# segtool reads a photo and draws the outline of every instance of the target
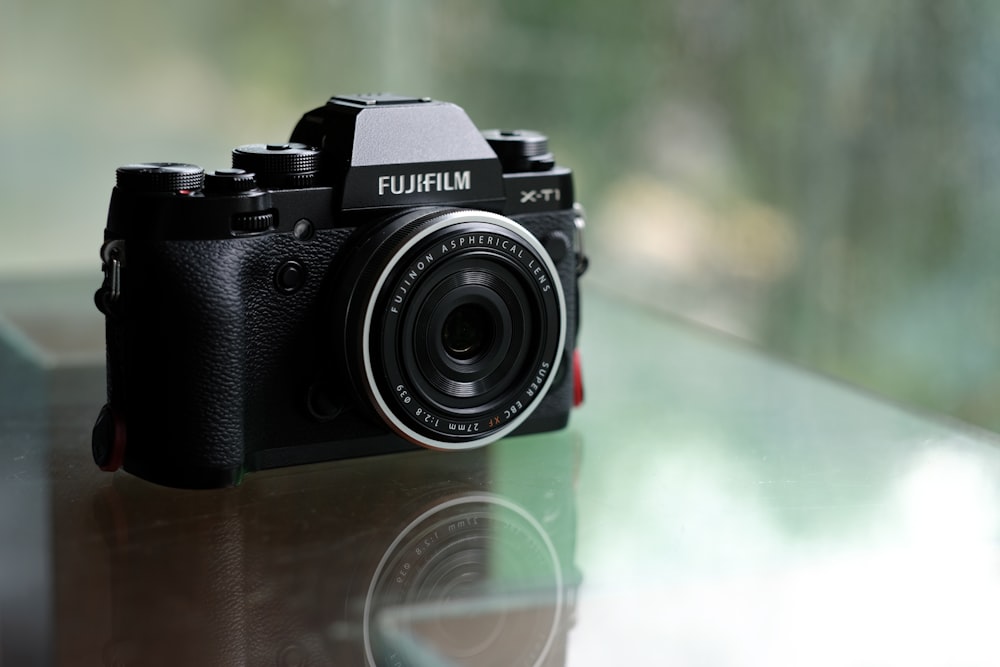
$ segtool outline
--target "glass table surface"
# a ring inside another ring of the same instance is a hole
[[[921,415],[760,354],[748,346],[665,317],[585,282],[581,349],[587,396],[565,431],[505,440],[465,453],[412,452],[250,473],[239,487],[214,491],[184,491],[156,486],[120,472],[101,473],[90,459],[90,431],[104,398],[103,323],[90,299],[97,277],[68,277],[0,284],[0,665],[687,665],[997,665],[1000,661],[1000,454],[997,437],[952,422]]]

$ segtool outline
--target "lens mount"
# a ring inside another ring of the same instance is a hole
[[[449,450],[482,446],[511,433],[534,411],[555,379],[562,356],[566,334],[566,303],[557,269],[539,240],[516,221],[485,211],[424,209],[409,212],[372,230],[354,253],[360,266],[348,307],[348,358],[354,360],[353,377],[387,425],[404,438],[424,447]]]

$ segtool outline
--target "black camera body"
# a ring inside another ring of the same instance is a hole
[[[582,393],[575,351],[578,322],[578,278],[584,270],[581,209],[575,204],[571,171],[556,165],[543,135],[529,131],[479,131],[459,107],[436,100],[380,95],[336,97],[302,117],[287,144],[254,144],[233,149],[233,168],[206,174],[200,167],[170,162],[119,167],[102,248],[105,278],[94,299],[107,320],[108,400],[93,430],[93,452],[96,463],[173,487],[214,487],[238,484],[245,471],[424,447],[445,450],[474,448],[508,435],[561,429]]]

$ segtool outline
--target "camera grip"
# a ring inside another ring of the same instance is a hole
[[[222,486],[238,482],[244,459],[245,330],[245,307],[239,275],[248,249],[244,241],[130,241],[127,266],[123,271],[121,312],[108,326],[120,328],[121,335],[109,336],[109,398],[128,424],[124,468],[142,477],[174,486]]]

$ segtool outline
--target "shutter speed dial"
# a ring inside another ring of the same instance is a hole
[[[232,167],[255,173],[258,181],[262,187],[277,189],[294,189],[314,186],[320,164],[320,151],[300,143],[288,143],[284,144],[251,144],[238,147],[232,151]]]

